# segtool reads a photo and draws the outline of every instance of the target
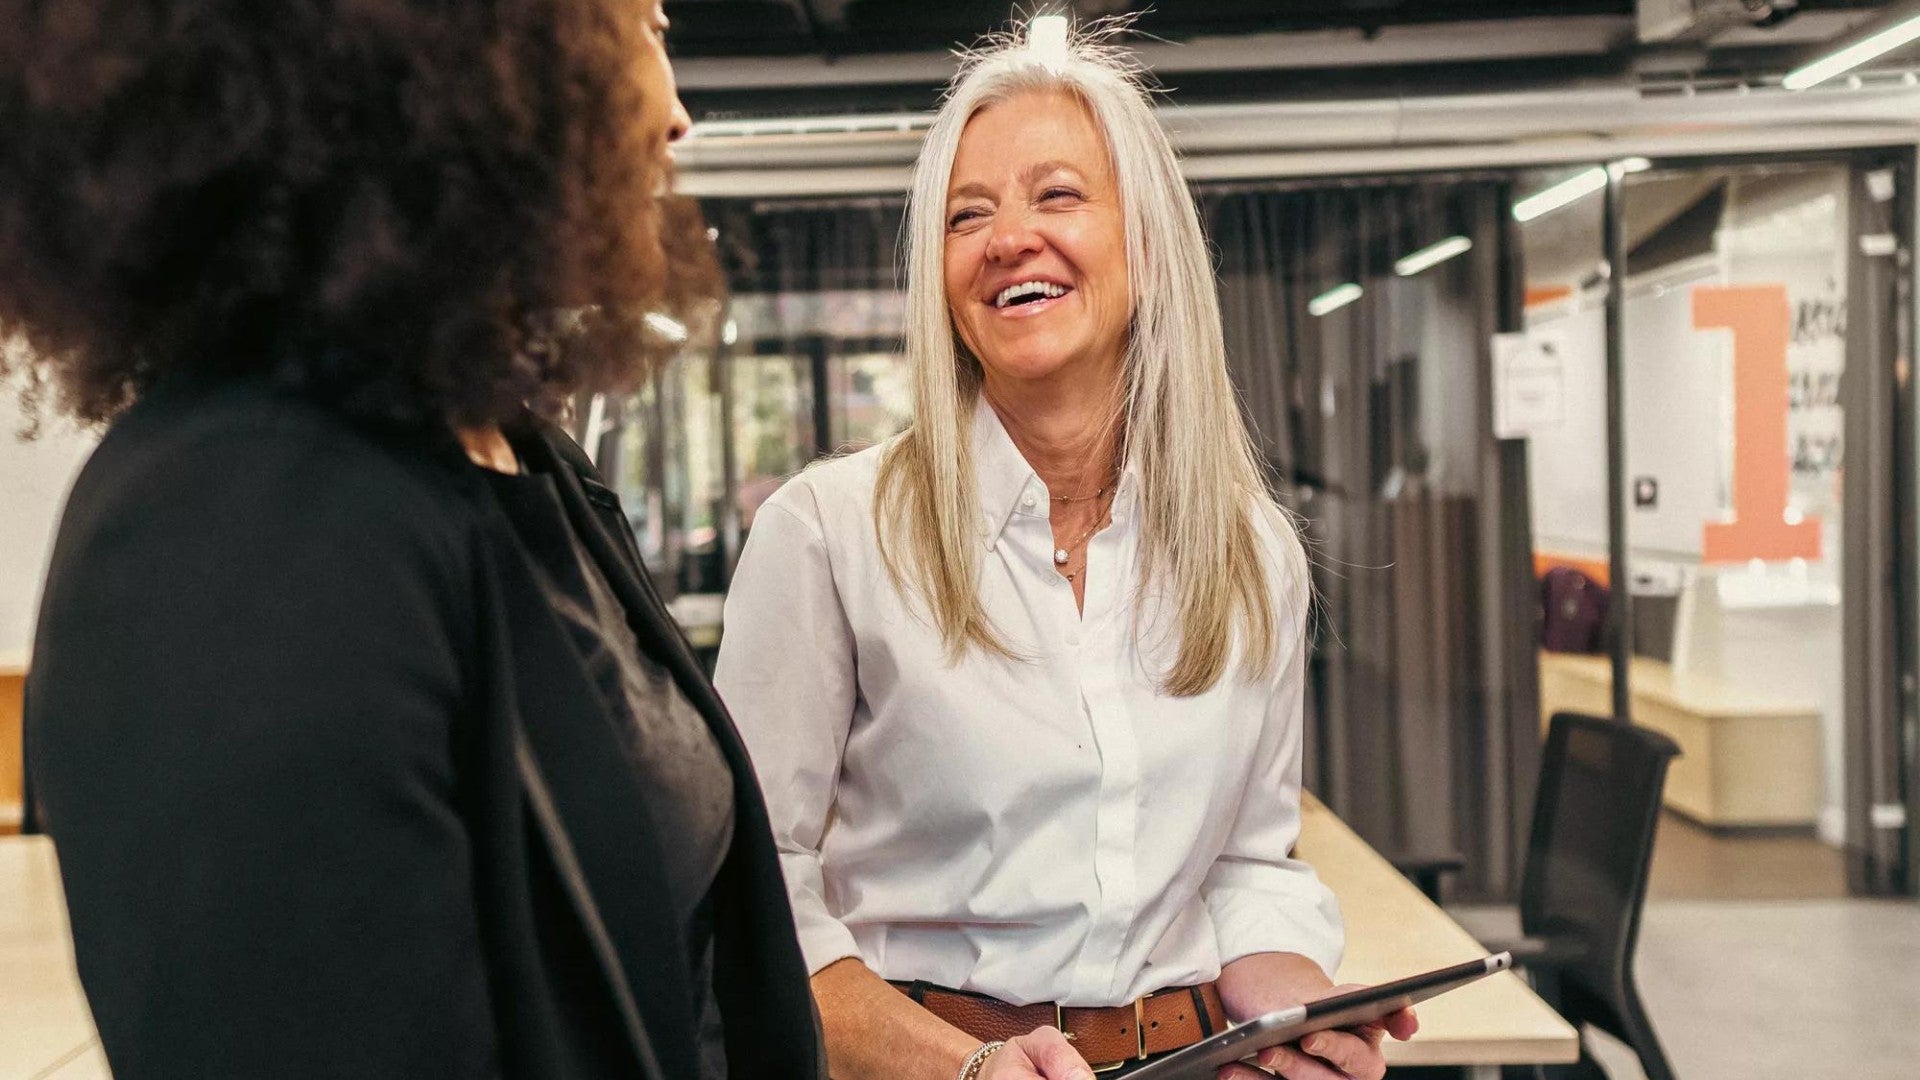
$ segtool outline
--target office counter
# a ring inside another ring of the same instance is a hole
[[[110,1080],[73,967],[71,946],[52,845],[44,837],[0,837],[0,998],[0,1080]],[[1485,955],[1476,942],[1324,806],[1309,797],[1304,805],[1300,855],[1313,863],[1341,900],[1350,943],[1339,977],[1345,982],[1376,982]],[[1578,1056],[1576,1034],[1517,977],[1505,972],[1421,1006],[1422,1031],[1411,1043],[1387,1043],[1388,1062],[1399,1065],[1460,1065],[1491,1069],[1501,1064],[1566,1062]]]

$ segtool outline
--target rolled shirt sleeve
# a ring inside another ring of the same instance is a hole
[[[1308,599],[1304,573],[1287,591],[1287,610],[1295,621],[1288,657],[1280,668],[1256,748],[1256,760],[1225,846],[1204,881],[1201,892],[1213,921],[1222,965],[1257,952],[1284,952],[1307,956],[1333,978],[1344,951],[1344,928],[1337,900],[1310,866],[1291,855],[1300,831],[1305,633],[1304,616]]]
[[[748,748],[764,794],[801,945],[810,974],[859,952],[850,930],[830,912],[826,899],[820,850],[830,816],[856,700],[855,643],[837,592],[813,497],[803,483],[791,483],[760,509],[737,567],[725,608],[725,632],[713,679]]]

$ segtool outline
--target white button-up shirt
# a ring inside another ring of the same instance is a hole
[[[980,588],[987,615],[1021,660],[971,649],[952,666],[918,599],[893,588],[876,543],[872,509],[880,447],[816,466],[789,482],[759,510],[728,598],[716,682],[746,741],[765,794],[809,970],[854,956],[888,980],[922,980],[1015,1002],[1102,1006],[1216,978],[1223,964],[1255,952],[1299,952],[1333,972],[1344,940],[1336,902],[1309,867],[1290,856],[1299,829],[1306,580],[1267,514],[1255,514],[1270,558],[1282,659],[1275,675],[1251,681],[1234,667],[1207,693],[1178,699],[1156,687],[1175,650],[1150,611],[1137,611],[1137,476],[1122,475],[1109,526],[1090,541],[1083,615],[1053,562],[1048,491],[983,402],[972,426],[984,545]]]

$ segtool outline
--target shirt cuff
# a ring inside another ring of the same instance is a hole
[[[1300,954],[1317,963],[1330,979],[1334,979],[1344,952],[1344,925],[1336,898],[1315,880],[1313,888],[1297,894],[1283,894],[1242,887],[1216,887],[1205,896],[1213,922],[1222,966],[1249,955],[1266,952]]]
[[[819,878],[817,861],[809,856],[783,855],[781,859],[789,887],[789,895],[798,941],[810,976],[841,959],[861,956],[850,929],[830,914],[820,893],[805,882]]]

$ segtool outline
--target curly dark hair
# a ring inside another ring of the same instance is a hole
[[[81,420],[107,421],[157,382],[176,374],[269,375],[335,399],[355,412],[401,421],[486,424],[530,408],[551,413],[576,389],[619,389],[644,375],[641,312],[671,300],[661,238],[662,145],[641,121],[642,86],[633,61],[651,4],[611,0],[0,0],[0,281],[0,334],[24,340],[28,378]]]

